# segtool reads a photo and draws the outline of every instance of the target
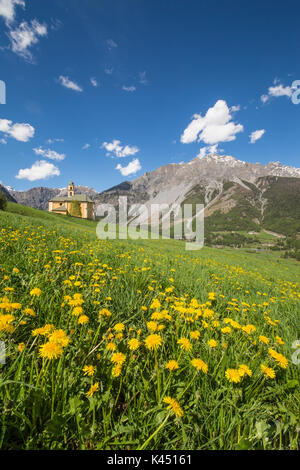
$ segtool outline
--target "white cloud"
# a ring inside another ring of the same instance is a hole
[[[264,103],[265,103],[269,100],[269,96],[265,94],[264,93],[261,97],[261,101]]]
[[[124,91],[129,92],[133,92],[137,89],[136,88],[135,86],[127,86],[123,85],[122,88]]]
[[[30,181],[34,181],[47,178],[53,176],[60,176],[60,170],[54,165],[44,160],[41,160],[34,163],[31,168],[21,169],[16,176],[17,179],[26,179]]]
[[[199,154],[196,156],[199,158],[203,158],[207,155],[212,154],[216,154],[218,151],[218,144],[214,144],[216,145],[202,147],[200,150]]]
[[[97,78],[92,77],[90,80],[90,81],[92,85],[92,86],[97,87],[98,87],[98,83],[96,79]]]
[[[45,142],[48,144],[52,144],[56,142],[64,142],[64,139],[60,138],[56,138],[52,139],[50,138]]]
[[[253,144],[258,140],[264,135],[266,131],[263,129],[261,130],[257,130],[251,133],[250,138],[250,143]]]
[[[213,145],[222,142],[228,142],[236,139],[236,134],[242,132],[244,129],[241,124],[236,124],[231,120],[232,118],[228,107],[226,101],[222,100],[218,100],[214,106],[208,109],[204,117],[199,114],[195,114],[191,122],[181,136],[181,142],[186,144],[198,141],[198,142],[202,141],[207,144]]]
[[[132,155],[134,155],[139,152],[139,148],[136,146],[129,146],[131,145],[122,146],[120,141],[118,140],[114,140],[110,143],[104,141],[101,147],[106,149],[108,153],[107,155],[110,156],[113,154],[118,158],[125,157]]]
[[[88,144],[85,144],[82,148],[82,150],[88,150],[86,149],[90,148],[90,144],[86,143]]]
[[[135,174],[142,168],[139,160],[137,159],[133,159],[128,165],[124,167],[123,167],[119,163],[115,169],[119,170],[123,176],[127,176],[133,174]]]
[[[12,121],[10,120],[4,119],[0,119],[0,132],[9,133],[9,130],[12,124]]]
[[[38,155],[54,160],[60,161],[65,159],[66,155],[64,154],[57,153],[56,151],[48,149],[43,149],[40,147],[38,148],[34,148],[33,151],[34,151],[36,155]]]
[[[30,61],[32,60],[32,54],[29,49],[35,44],[39,42],[40,37],[43,37],[47,35],[47,25],[39,23],[36,19],[28,23],[24,21],[17,27],[14,29],[9,29],[8,36],[11,42],[11,47],[13,52],[26,59]]]
[[[111,50],[118,47],[117,43],[111,39],[108,39],[106,42],[108,49]]]
[[[2,138],[0,139],[0,143],[4,145],[8,143],[7,142],[6,139]]]
[[[62,86],[67,87],[65,88],[71,89],[75,91],[82,92],[83,90],[77,83],[69,79],[68,77],[64,76],[61,75],[58,80]]]
[[[34,135],[35,131],[34,127],[27,123],[17,123],[13,124],[12,121],[5,119],[0,119],[0,132],[2,132],[18,141],[24,142],[28,142]]]
[[[25,8],[25,1],[23,0],[0,0],[0,16],[2,16],[5,20],[7,24],[11,23],[15,18],[16,12],[16,6],[19,5]]]
[[[230,112],[236,112],[240,111],[240,105],[235,105],[230,108]]]
[[[296,87],[290,86],[284,86],[284,85],[280,83],[278,79],[274,79],[274,86],[270,86],[268,90],[268,94],[264,94],[261,96],[261,100],[264,104],[265,103],[272,97],[278,98],[279,97],[285,96],[289,98],[291,98]]]

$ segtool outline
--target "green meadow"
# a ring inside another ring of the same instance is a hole
[[[282,258],[280,252],[249,252],[245,249],[217,249],[206,247],[199,251],[185,251],[185,242],[173,240],[97,240],[95,222],[52,214],[9,203],[6,212],[0,211],[0,339],[2,346],[0,370],[0,449],[105,449],[110,450],[169,449],[299,449],[300,410],[299,365],[300,264],[295,260]]]

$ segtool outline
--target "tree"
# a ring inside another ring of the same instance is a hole
[[[80,203],[79,201],[72,201],[71,206],[70,204],[69,214],[74,217],[80,217],[82,216],[81,212],[81,208]]]
[[[7,199],[5,195],[0,191],[0,210],[5,210],[7,206]]]

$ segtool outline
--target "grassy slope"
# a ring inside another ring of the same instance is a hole
[[[179,401],[185,410],[183,420],[174,425],[173,418],[147,447],[165,449],[226,448],[297,448],[297,416],[299,412],[299,397],[294,384],[298,377],[298,369],[290,363],[292,342],[299,337],[299,306],[294,295],[299,290],[300,264],[292,260],[283,260],[276,254],[258,253],[250,254],[243,250],[205,248],[196,252],[186,252],[184,242],[172,240],[138,240],[97,242],[95,235],[96,223],[43,212],[10,203],[8,213],[0,213],[0,228],[19,230],[19,236],[13,236],[10,244],[0,246],[0,265],[9,277],[14,266],[20,268],[24,281],[18,281],[18,276],[7,281],[9,286],[16,279],[16,290],[22,303],[30,302],[29,289],[40,286],[44,295],[33,303],[38,312],[37,318],[28,318],[32,329],[50,322],[67,331],[70,315],[59,308],[64,294],[63,280],[76,271],[73,262],[80,260],[85,266],[78,271],[87,291],[84,308],[91,319],[89,325],[82,328],[79,338],[75,335],[61,368],[58,361],[51,364],[52,385],[45,374],[43,394],[37,389],[31,392],[20,382],[31,383],[41,362],[35,345],[30,345],[30,354],[15,358],[16,344],[12,343],[12,357],[4,379],[18,381],[19,385],[2,387],[2,398],[5,402],[3,448],[95,448],[122,449],[128,441],[131,449],[138,448],[158,428],[165,416],[162,405],[158,405],[152,388],[157,382],[151,365],[148,376],[149,359],[141,352],[142,371],[134,368],[124,376],[121,395],[118,395],[119,382],[111,384],[112,404],[107,393],[109,358],[102,367],[99,363],[101,391],[91,402],[84,395],[88,386],[88,379],[81,380],[80,367],[86,363],[98,364],[98,358],[91,356],[86,359],[95,344],[86,331],[97,327],[93,320],[100,308],[93,306],[92,300],[98,298],[102,305],[108,295],[113,300],[107,305],[114,315],[112,325],[117,321],[145,330],[145,319],[140,306],[151,304],[152,299],[171,284],[169,277],[173,277],[176,296],[196,297],[200,302],[207,302],[209,292],[213,291],[223,295],[213,307],[220,317],[229,315],[239,321],[253,323],[258,326],[260,335],[272,336],[270,326],[264,323],[264,313],[267,308],[271,319],[279,319],[280,325],[278,333],[285,341],[282,351],[289,360],[288,372],[278,370],[278,382],[261,382],[258,371],[241,389],[224,380],[224,369],[244,361],[259,370],[258,351],[239,340],[233,342],[221,365],[217,351],[211,355],[207,350],[207,340],[219,331],[201,330],[201,349],[196,353],[209,362],[210,373],[204,379],[200,374],[199,379]],[[95,257],[112,268],[109,279],[96,298],[92,287],[89,262],[94,270]],[[268,307],[250,309],[247,315],[226,312],[226,303],[234,298],[255,305],[268,301]],[[188,360],[184,370],[172,384],[169,394],[178,399],[192,376]],[[166,346],[159,358],[161,364],[172,358],[178,347],[174,338],[179,333],[177,329],[169,336],[165,333]],[[82,250],[80,255],[57,265],[53,249]],[[43,265],[52,259],[51,284]],[[101,426],[93,429],[95,412]],[[28,341],[17,331],[17,342]],[[45,243],[38,234],[39,226],[44,231]],[[115,399],[119,404],[116,411],[110,412]],[[130,406],[120,414],[119,408],[130,402]],[[32,228],[27,227],[35,227],[34,241],[30,241]],[[264,428],[264,438],[259,437],[259,428]],[[154,285],[154,292],[149,293],[147,285]],[[144,266],[151,267],[150,271],[141,272]],[[184,325],[182,335],[189,335]],[[114,281],[111,274],[117,274],[118,280]],[[274,304],[269,302],[273,297],[278,299]],[[108,354],[101,349],[101,358]],[[32,371],[28,376],[25,365]]]

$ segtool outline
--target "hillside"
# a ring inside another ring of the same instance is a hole
[[[172,240],[96,240],[94,222],[55,215],[10,203],[7,211],[0,214],[0,339],[6,346],[6,364],[1,366],[0,408],[2,427],[0,449],[82,449],[122,450],[126,444],[131,450],[144,449],[298,449],[299,385],[299,368],[293,364],[295,333],[299,326],[299,288],[300,264],[292,260],[280,259],[276,253],[248,253],[243,250],[205,248],[193,253],[185,251],[183,242]]]
[[[118,211],[119,196],[126,196],[128,206],[135,204],[143,204],[149,209],[152,204],[176,204],[182,206],[186,204],[205,204],[205,229],[211,241],[215,232],[235,232],[239,231],[252,232],[267,230],[286,236],[298,237],[300,233],[300,169],[285,166],[277,162],[271,162],[267,165],[248,163],[228,156],[209,155],[201,159],[197,158],[187,163],[165,165],[132,181],[126,181],[99,194],[94,189],[84,186],[76,186],[76,193],[85,193],[95,201],[96,207],[101,204],[113,204]],[[10,190],[10,196],[19,203],[28,206],[44,210],[48,210],[48,201],[53,197],[66,195],[66,188],[58,189],[42,187],[31,189],[27,191],[18,191]]]

